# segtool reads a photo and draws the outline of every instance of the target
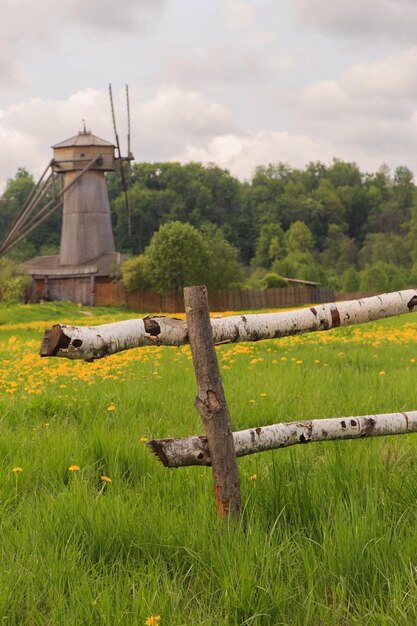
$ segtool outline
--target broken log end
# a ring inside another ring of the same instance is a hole
[[[61,325],[57,324],[50,329],[45,330],[44,336],[42,342],[40,352],[40,357],[56,356],[59,350],[63,348],[67,348],[71,340],[64,332]]]
[[[158,457],[164,467],[174,467],[170,463],[163,449],[166,440],[161,439],[159,440],[152,440],[147,442],[146,445],[150,451]]]

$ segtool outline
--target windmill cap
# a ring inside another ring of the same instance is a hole
[[[98,137],[94,135],[89,131],[80,131],[77,135],[70,138],[52,146],[52,150],[53,149],[76,146],[100,146],[115,147],[113,143],[109,142]]]

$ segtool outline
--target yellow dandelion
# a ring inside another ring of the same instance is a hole
[[[283,356],[282,358],[281,356],[281,361],[283,362],[287,361],[287,357]]]
[[[15,467],[11,470],[16,474],[17,474],[23,471],[24,470],[20,467]]]
[[[250,404],[254,404],[255,402],[255,400],[254,399],[250,399],[249,402]]]
[[[113,404],[112,404],[107,407],[107,411],[114,411],[116,410],[116,406]]]
[[[255,481],[257,479],[257,475],[256,474],[252,474],[254,475],[249,476],[249,480],[251,481]]]
[[[297,359],[296,364],[301,364],[304,362],[302,360],[298,360]]]
[[[156,615],[148,618],[147,618],[145,622],[146,626],[158,626],[159,621],[161,620],[161,616],[160,615]]]
[[[112,479],[104,475],[102,475],[101,478],[101,480],[105,482],[110,483],[112,482]]]
[[[410,363],[416,363],[416,359],[415,358],[411,358],[410,361]]]
[[[148,438],[146,437],[141,437],[140,440],[141,443],[145,443],[148,442]]]
[[[383,370],[382,369],[379,373],[380,376],[385,376],[385,371]]]
[[[72,465],[70,466],[69,466],[68,470],[72,472],[77,471],[81,470],[80,469],[80,467],[76,465]]]
[[[260,397],[267,397],[268,394],[266,393],[260,393]]]

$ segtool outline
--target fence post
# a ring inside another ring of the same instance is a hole
[[[221,518],[231,515],[238,516],[240,509],[240,497],[239,478],[231,422],[226,402],[218,364],[214,346],[214,342],[209,313],[207,290],[205,286],[197,286],[184,288],[184,300],[188,331],[198,389],[195,404],[203,422],[210,452],[217,510]]]

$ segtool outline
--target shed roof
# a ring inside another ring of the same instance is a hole
[[[52,146],[53,149],[60,148],[76,146],[108,146],[115,147],[113,144],[94,135],[89,131],[80,131],[77,135],[70,138]]]
[[[320,285],[320,283],[318,282],[306,280],[290,278],[289,277],[285,277],[285,281],[286,280],[291,284],[296,284],[308,286],[313,286],[315,287]]]
[[[119,253],[107,253],[95,259],[93,259],[84,264],[75,266],[65,265],[61,265],[59,261],[59,255],[49,256],[38,256],[31,259],[25,264],[29,275],[36,276],[64,277],[88,275],[107,276],[114,274],[115,270],[126,257]]]

